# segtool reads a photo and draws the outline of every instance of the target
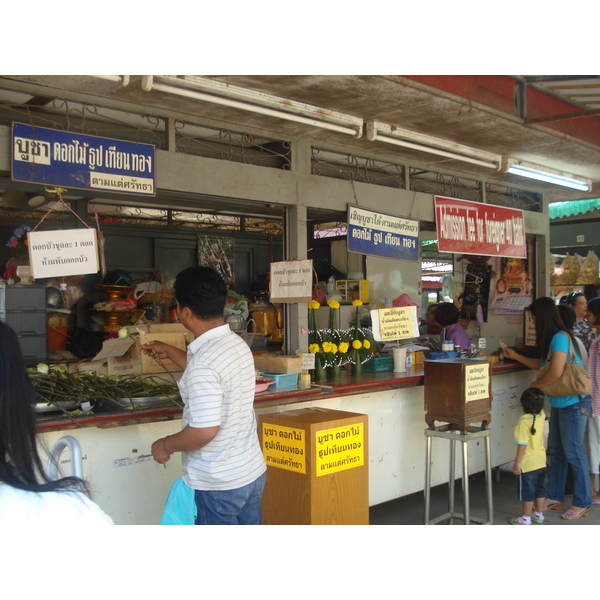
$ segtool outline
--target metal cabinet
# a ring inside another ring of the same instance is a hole
[[[44,285],[17,285],[0,286],[0,319],[6,322],[17,334],[25,362],[28,363],[46,361],[46,289]]]

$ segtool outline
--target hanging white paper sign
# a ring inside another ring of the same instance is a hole
[[[60,230],[33,232],[28,233],[28,241],[30,264],[33,278],[45,278],[97,273],[99,269],[96,229],[91,228],[84,229]]]
[[[285,303],[292,303],[307,302],[311,300],[312,296],[312,285],[313,271],[312,260],[296,260],[283,262],[271,263],[270,278],[270,298],[271,302]]]

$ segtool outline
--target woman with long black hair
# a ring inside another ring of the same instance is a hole
[[[52,481],[45,472],[36,444],[35,416],[33,405],[37,395],[26,372],[17,336],[9,326],[0,321],[0,526],[31,525],[100,525],[113,524],[113,520],[88,498],[86,484],[78,477],[67,477]]]
[[[548,496],[543,510],[560,509],[563,505],[567,466],[571,465],[574,483],[572,507],[561,516],[564,520],[575,520],[588,515],[592,502],[589,477],[589,467],[584,445],[584,436],[587,419],[591,411],[591,396],[566,396],[556,397],[547,395],[551,409],[548,443],[548,452],[551,457]],[[577,346],[572,335],[564,325],[554,300],[548,297],[543,297],[534,301],[529,307],[535,324],[537,347],[541,358],[531,358],[522,356],[514,350],[503,346],[502,350],[505,357],[515,360],[532,369],[538,369],[544,364],[550,354],[551,368],[539,379],[529,386],[542,389],[558,380],[563,373],[571,347],[574,355],[573,361],[582,367],[582,360]]]

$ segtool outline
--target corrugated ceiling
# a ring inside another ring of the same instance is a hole
[[[539,83],[535,86],[546,90],[580,106],[592,110],[600,108],[600,76],[591,76],[586,78],[572,78],[574,79],[559,78]]]
[[[600,198],[592,199],[569,201],[555,202],[549,204],[549,211],[550,219],[557,219],[575,216],[577,215],[600,211]]]

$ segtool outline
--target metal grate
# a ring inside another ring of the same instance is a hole
[[[405,188],[404,166],[350,154],[341,154],[315,147],[311,147],[311,174],[357,182],[361,182],[403,189]]]
[[[517,188],[486,183],[486,200],[491,204],[535,212],[543,212],[543,197],[541,193],[526,191]]]
[[[460,199],[476,201],[482,201],[482,185],[480,181],[469,178],[409,167],[410,183],[410,190],[420,192],[451,197]]]

